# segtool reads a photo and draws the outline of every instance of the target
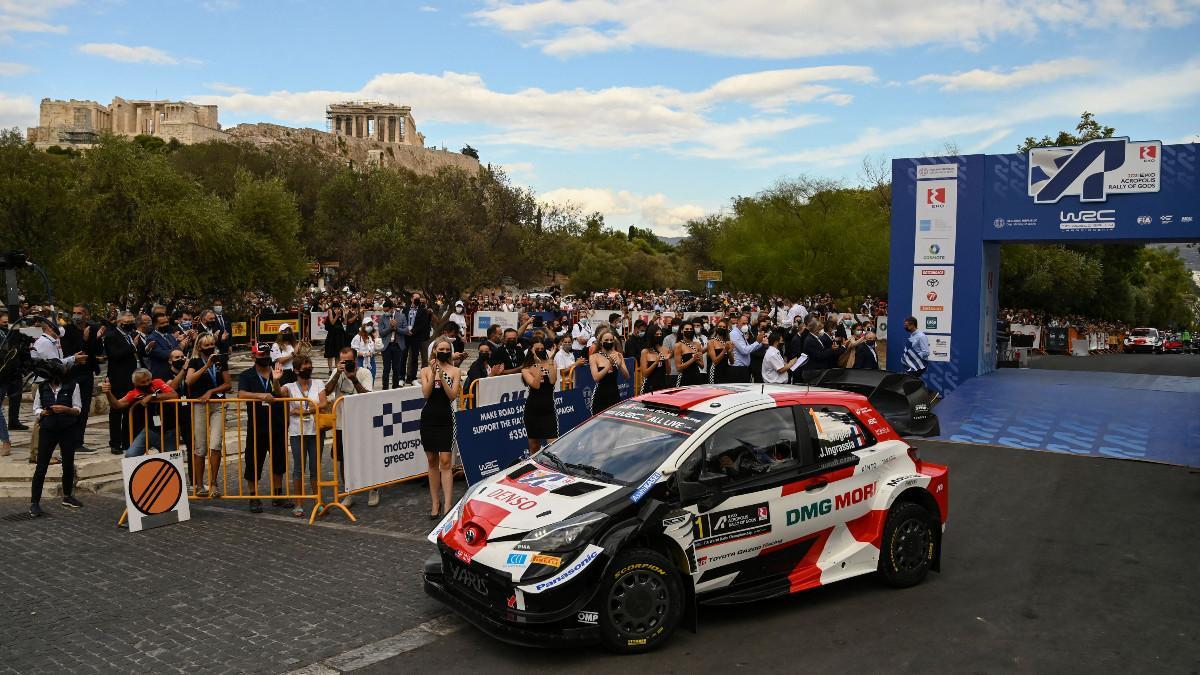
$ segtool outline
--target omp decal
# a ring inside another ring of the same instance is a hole
[[[662,477],[662,472],[655,471],[631,494],[629,498],[632,502],[637,503]]]
[[[590,543],[575,561],[567,568],[547,580],[518,587],[523,591],[531,593],[538,593],[561,585],[585,569],[603,553],[603,548]]]
[[[592,611],[582,611],[577,614],[577,619],[579,623],[589,625],[596,625],[598,622],[598,612]]]
[[[694,522],[695,548],[699,549],[767,533],[771,530],[769,507],[768,502],[761,503],[727,510],[708,513],[697,517]]]

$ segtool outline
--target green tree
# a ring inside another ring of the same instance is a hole
[[[1053,138],[1044,135],[1040,140],[1029,136],[1018,148],[1018,152],[1024,153],[1033,148],[1040,147],[1055,147],[1079,145],[1092,140],[1111,137],[1116,133],[1113,127],[1105,126],[1096,121],[1092,113],[1086,111],[1081,114],[1080,122],[1076,125],[1074,133],[1067,131],[1061,131]]]
[[[464,155],[471,157],[477,160],[481,159],[480,158],[478,151],[469,144],[463,147],[460,152]]]

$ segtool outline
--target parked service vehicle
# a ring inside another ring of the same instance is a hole
[[[1159,332],[1156,328],[1143,328],[1134,328],[1124,340],[1124,351],[1128,353],[1144,352],[1155,353],[1161,353],[1163,350],[1163,339]]]
[[[1162,353],[1171,353],[1180,354],[1184,353],[1184,344],[1178,336],[1170,334],[1163,338],[1162,349]]]
[[[623,402],[581,424],[530,459],[475,484],[429,536],[438,549],[424,567],[425,591],[498,639],[531,646],[598,642],[619,653],[647,652],[667,641],[679,624],[696,631],[698,603],[733,604],[789,594],[872,572],[897,588],[918,584],[930,570],[938,570],[949,488],[947,467],[923,461],[863,394],[825,388],[781,385],[705,385],[660,391]]]

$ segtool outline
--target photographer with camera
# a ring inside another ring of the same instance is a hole
[[[44,480],[56,446],[60,449],[62,460],[62,505],[69,508],[82,508],[82,503],[72,496],[75,475],[74,458],[77,436],[76,427],[81,410],[81,403],[78,385],[72,382],[65,382],[61,370],[49,375],[37,388],[34,400],[34,414],[39,427],[39,436],[29,512],[32,517],[42,516],[40,502]]]
[[[336,401],[343,396],[365,393],[373,390],[371,374],[366,369],[357,367],[357,351],[351,347],[345,347],[339,351],[339,363],[323,389],[332,410]],[[338,461],[339,477],[344,483],[343,444],[343,421],[340,412],[337,416],[333,439],[333,451]],[[377,506],[379,502],[379,490],[370,490],[368,497],[368,506]],[[353,495],[346,495],[342,500],[342,504],[348,509],[353,505]]]

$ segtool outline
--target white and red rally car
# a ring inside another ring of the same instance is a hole
[[[495,638],[526,645],[598,641],[618,652],[642,652],[664,643],[681,622],[695,631],[698,603],[737,603],[793,593],[872,572],[896,587],[914,585],[939,566],[941,540],[948,509],[948,470],[922,460],[863,395],[839,390],[779,385],[718,385],[667,390],[625,401],[588,420],[530,459],[474,485],[430,535],[439,552],[424,565],[425,590]]]
[[[1128,336],[1124,339],[1124,350],[1128,353],[1135,353],[1141,351],[1153,353],[1163,353],[1163,338],[1156,328],[1139,327],[1132,330]]]

